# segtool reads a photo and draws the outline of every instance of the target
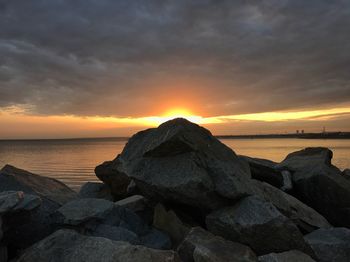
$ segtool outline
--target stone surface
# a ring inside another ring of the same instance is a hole
[[[331,164],[332,153],[329,149],[323,148],[307,148],[307,149],[289,154],[284,161],[280,163],[279,168],[285,168],[295,173],[292,176],[294,185],[295,195],[305,203],[316,210],[327,218],[329,222],[335,226],[343,226],[350,227],[350,180],[347,179],[342,175],[340,170]]]
[[[261,199],[255,196],[250,196],[241,200],[234,206],[221,209],[212,213],[207,216],[206,223],[209,230],[213,233],[221,236],[233,241],[248,245],[259,255],[267,254],[273,252],[281,252],[293,249],[296,249],[310,253],[312,251],[305,242],[301,233],[293,222],[278,211],[272,204]]]
[[[304,253],[300,251],[296,250],[290,250],[292,251],[288,251],[280,253],[272,253],[262,256],[261,255],[258,259],[259,262],[316,262],[311,257]]]
[[[110,201],[102,199],[90,198],[86,198],[84,199],[79,199],[69,202],[57,210],[58,213],[63,216],[63,223],[70,225],[78,225],[93,219],[97,219],[101,220],[105,218],[112,210],[114,206],[114,203]]]
[[[180,261],[178,255],[173,251],[156,250],[141,246],[135,246],[125,242],[115,241],[99,237],[87,237],[70,230],[59,230],[33,246],[26,250],[22,256],[16,262],[59,262],[63,261],[80,262],[162,262],[166,261],[171,262]]]
[[[0,170],[0,192],[12,190],[13,191],[23,191],[24,193],[36,195],[40,196],[41,198],[45,198],[61,205],[75,198],[77,195],[74,191],[61,182],[55,179],[37,175],[21,169],[8,165]]]
[[[97,198],[104,199],[108,200],[113,201],[114,199],[109,188],[106,184],[97,182],[86,182],[81,188],[78,196],[81,198]]]
[[[345,169],[342,173],[342,174],[344,177],[345,178],[349,180],[350,180],[350,169]]]
[[[135,212],[137,212],[145,210],[147,207],[147,202],[148,202],[146,198],[140,195],[135,195],[115,202],[115,205],[121,206],[129,209]]]
[[[219,262],[226,262],[228,261],[243,262],[257,261],[256,255],[254,253],[249,247],[238,243],[229,241],[222,238],[223,237],[216,236],[205,230],[199,227],[195,227],[190,230],[186,237],[178,248],[178,252],[183,262],[193,262],[191,261],[200,262],[204,261]]]
[[[253,158],[246,156],[239,156],[242,158],[246,161],[247,161],[250,167],[251,173],[252,178],[272,185],[278,188],[282,188],[284,185],[284,179],[280,171],[276,170],[275,167],[277,163],[265,159]]]
[[[291,219],[302,231],[307,233],[311,232],[316,229],[323,228],[327,228],[331,227],[327,220],[320,214],[316,211],[303,203],[294,197],[266,183],[263,183],[259,181],[253,181],[255,189],[255,193],[266,201],[270,202],[284,215]]]
[[[6,262],[8,258],[8,253],[7,248],[6,246],[2,246],[0,243],[0,261],[2,262]]]
[[[314,251],[317,257],[320,262],[346,262],[350,261],[350,230],[346,228],[331,228],[329,229],[320,229],[313,232],[305,236],[305,240],[307,241]]]
[[[0,215],[8,212],[29,211],[34,209],[41,205],[41,201],[40,197],[34,195],[26,194],[21,191],[3,191],[5,192],[0,192]]]
[[[155,207],[154,212],[154,216],[153,223],[154,227],[159,229],[167,233],[170,237],[175,247],[176,246],[182,241],[189,231],[190,227],[182,222],[181,220],[176,214],[173,210],[166,210],[166,209],[163,205],[159,204]]]
[[[117,185],[122,187],[121,191],[126,190],[127,177],[132,178],[143,195],[155,200],[180,203],[206,209],[211,209],[226,205],[225,198],[238,199],[250,193],[250,171],[232,150],[213,137],[209,131],[184,119],[175,119],[162,124],[158,127],[139,132],[130,139],[121,154],[113,161],[106,164],[111,171],[105,178],[97,172],[98,177],[110,186]]]

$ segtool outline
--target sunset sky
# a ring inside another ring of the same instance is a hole
[[[310,0],[202,1],[90,0],[38,0],[34,1],[0,0],[0,139],[15,138],[53,138],[78,137],[128,136],[141,129],[154,126],[174,117],[182,116],[207,127],[215,134],[246,134],[291,133],[303,128],[306,132],[320,132],[324,126],[330,131],[350,131],[350,0]]]

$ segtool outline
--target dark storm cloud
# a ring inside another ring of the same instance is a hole
[[[321,107],[350,101],[350,2],[346,0],[329,1],[323,0],[190,1],[146,1],[82,0],[78,1],[60,0],[43,1],[0,0],[0,107],[15,105],[25,105],[35,113],[50,114],[137,116],[155,113],[158,103],[182,91],[195,97],[205,115],[220,115],[288,109]],[[187,82],[192,84],[186,87]]]

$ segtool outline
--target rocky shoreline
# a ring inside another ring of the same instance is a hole
[[[332,153],[328,148],[309,148],[289,154],[281,163],[238,155],[218,140],[207,130],[184,119],[174,119],[154,128],[139,132],[131,138],[119,156],[96,167],[95,174],[103,183],[88,182],[77,193],[57,180],[36,175],[9,165],[0,170],[0,261],[42,262],[81,261],[177,261],[214,262],[241,261],[281,262],[298,261],[344,262],[350,260],[350,170],[341,171],[331,163]]]

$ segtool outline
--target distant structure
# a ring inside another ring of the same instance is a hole
[[[326,127],[324,125],[322,133],[325,134],[326,132]]]
[[[299,134],[299,130],[296,130],[296,134]]]
[[[304,130],[301,130],[301,134],[304,134]]]

